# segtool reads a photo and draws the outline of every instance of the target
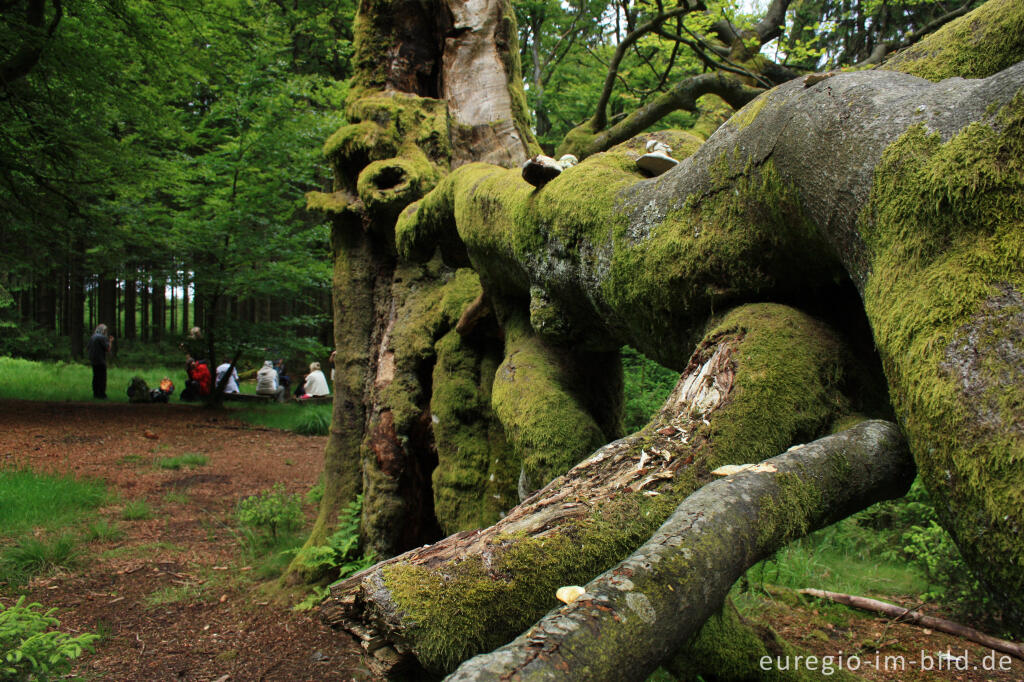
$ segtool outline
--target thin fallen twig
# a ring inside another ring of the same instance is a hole
[[[900,606],[864,597],[809,588],[799,590],[800,593],[841,603],[852,607],[883,614],[960,637],[997,651],[1007,654],[1024,661],[1024,645],[991,636],[972,628],[944,619],[925,615]]]

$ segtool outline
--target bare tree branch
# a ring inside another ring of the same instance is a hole
[[[927,24],[917,31],[912,31],[901,41],[882,43],[876,46],[867,59],[856,65],[858,66],[866,66],[878,64],[888,55],[912,45],[928,34],[937,30],[954,19],[964,15],[970,10],[972,3],[969,1],[960,7],[951,11]]]
[[[699,8],[699,3],[695,2],[691,4],[692,0],[685,0],[682,5],[671,10],[660,12],[648,22],[629,32],[619,44],[609,65],[608,73],[592,119],[592,126],[594,131],[599,131],[607,125],[607,108],[618,73],[619,66],[623,58],[632,45],[643,36],[657,29],[667,20],[673,17],[684,15]]]

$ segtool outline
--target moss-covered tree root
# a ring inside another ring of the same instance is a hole
[[[556,609],[506,646],[465,662],[448,680],[455,681],[516,679],[527,680],[643,680],[718,611],[733,583],[751,566],[791,540],[877,502],[906,493],[916,471],[898,427],[888,422],[868,421],[850,429],[788,451],[747,470],[706,485],[685,500],[649,540],[631,556],[586,585],[586,593],[571,604]]]
[[[851,410],[851,399],[842,393],[850,384],[842,378],[860,372],[837,336],[821,323],[796,310],[776,304],[752,304],[729,313],[708,332],[657,418],[640,432],[607,445],[512,510],[504,519],[487,529],[456,534],[431,546],[407,552],[332,587],[332,598],[324,608],[329,621],[358,633],[377,656],[391,661],[396,651],[412,653],[423,666],[435,672],[448,672],[462,660],[508,641],[553,606],[554,590],[561,584],[584,583],[637,548],[684,497],[710,478],[708,470],[721,464],[757,461],[829,431],[833,423]]]

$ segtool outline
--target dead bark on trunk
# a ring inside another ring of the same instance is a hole
[[[899,429],[889,422],[867,421],[844,432],[795,448],[744,471],[706,485],[683,502],[647,543],[624,561],[586,585],[584,594],[571,604],[558,608],[506,646],[467,661],[448,679],[453,681],[518,679],[541,680],[643,680],[696,633],[721,606],[732,584],[749,568],[791,540],[836,521],[873,503],[905,494],[916,471]]]

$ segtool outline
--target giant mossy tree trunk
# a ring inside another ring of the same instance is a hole
[[[994,0],[957,25],[956,60],[980,80],[932,83],[900,72],[857,72],[791,82],[756,98],[675,169],[656,179],[645,179],[634,165],[645,140],[632,140],[567,170],[541,190],[527,186],[516,171],[475,162],[450,146],[455,133],[440,134],[444,109],[420,56],[447,51],[434,25],[410,28],[422,6],[398,19],[401,3],[364,3],[359,12],[363,55],[349,125],[328,142],[339,180],[335,194],[313,196],[310,203],[351,219],[353,240],[379,238],[378,271],[389,273],[375,291],[367,364],[355,370],[363,387],[361,438],[368,521],[395,501],[393,481],[414,454],[415,434],[391,426],[403,422],[428,427],[438,450],[460,451],[463,433],[494,435],[490,428],[460,430],[460,424],[504,422],[493,452],[514,452],[492,471],[501,481],[536,441],[516,434],[529,410],[511,409],[486,374],[497,366],[494,334],[458,337],[462,321],[486,299],[505,332],[506,376],[516,370],[515,349],[543,349],[530,357],[555,358],[573,352],[609,353],[625,342],[688,374],[654,427],[604,447],[483,532],[467,531],[380,565],[335,589],[331,616],[350,625],[377,654],[411,652],[431,670],[449,670],[463,658],[506,641],[549,608],[553,586],[586,581],[635,549],[717,463],[761,460],[826,432],[830,423],[859,407],[849,401],[871,391],[845,383],[870,372],[840,369],[844,352],[861,357],[872,344],[856,333],[868,327],[880,352],[895,411],[930,489],[947,507],[945,523],[988,582],[1002,589],[1011,613],[1023,611],[1024,551],[1015,537],[1024,523],[1022,330],[1021,216],[1024,193],[1024,63],[991,73],[1023,58],[1019,45],[1024,9],[1011,0]],[[418,261],[445,286],[459,275],[436,264],[437,248],[449,267],[473,266],[485,294],[455,313],[436,314],[421,363],[391,342],[408,318],[399,313],[429,285],[401,260]],[[433,479],[456,497],[443,503],[454,514],[484,522],[455,493],[481,483],[446,462]],[[420,383],[404,394],[405,422],[376,380],[389,360]],[[789,307],[750,304],[767,299],[816,312],[852,337],[847,346]],[[579,396],[572,372],[544,371],[542,388]],[[961,59],[991,47],[972,38],[996,26],[998,58]],[[400,464],[376,480],[375,435],[383,433],[385,460]],[[465,413],[451,400],[436,412],[422,398],[459,395],[473,396]],[[941,37],[919,43],[921,70],[939,49]],[[383,552],[397,550],[397,528],[380,524]],[[659,133],[688,155],[698,145],[671,133]],[[539,385],[528,382],[510,396],[517,402]],[[579,413],[601,424],[602,417],[585,404]],[[418,291],[398,294],[412,280]],[[436,185],[421,201],[402,207]],[[401,49],[411,30],[412,49]]]

